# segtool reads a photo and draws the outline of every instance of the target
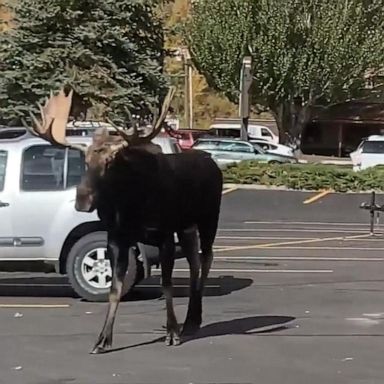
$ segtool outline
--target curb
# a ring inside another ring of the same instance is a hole
[[[353,164],[351,161],[345,160],[346,161],[339,160],[341,161],[335,160],[328,160],[312,161],[301,159],[299,159],[298,162],[300,164],[309,164],[316,165],[314,164],[331,165],[349,166],[353,166]]]
[[[291,189],[287,187],[283,186],[269,186],[254,184],[240,184],[224,183],[223,186],[224,189],[245,190],[253,190],[257,191],[259,190],[264,191],[268,190],[272,191],[293,192],[318,193],[325,191],[323,190],[318,190],[296,189]],[[350,191],[344,192],[330,191],[330,193],[335,194],[369,194],[373,191]],[[379,194],[383,194],[384,191],[374,191]]]

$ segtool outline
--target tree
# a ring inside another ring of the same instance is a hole
[[[158,0],[22,0],[8,1],[8,7],[13,17],[12,21],[13,27],[0,34],[0,117],[3,122],[19,123],[20,117],[26,116],[28,111],[39,102],[41,103],[50,91],[58,89],[64,84],[71,86],[78,96],[77,100],[87,107],[94,106],[94,113],[109,113],[116,118],[123,117],[126,108],[137,114],[147,114],[159,101],[159,97],[165,93],[166,81],[163,71],[163,29],[162,20],[158,12]]]
[[[278,0],[200,0],[194,3],[191,21],[187,24],[186,35],[195,64],[206,77],[209,84],[217,89],[222,91],[233,100],[238,100],[239,76],[242,58],[246,55],[251,55],[253,59],[254,82],[251,90],[252,102],[269,109],[275,117],[279,129],[281,140],[286,140],[286,132],[298,137],[303,125],[309,118],[311,106],[318,104],[323,105],[363,97],[367,72],[373,76],[381,69],[384,56],[384,0],[287,0],[283,2]]]
[[[177,50],[185,46],[183,31],[183,25],[189,17],[190,11],[190,0],[174,0],[167,3],[163,10],[166,28],[165,41],[165,45],[170,54],[165,59],[165,70],[171,78],[173,83],[177,88],[177,96],[173,104],[178,115],[184,116],[185,78],[184,64],[180,55],[177,55]],[[218,116],[223,117],[230,117],[236,114],[238,110],[237,106],[231,102],[223,95],[208,86],[204,77],[194,70],[192,76],[192,91],[194,127],[203,128],[208,128],[214,118]],[[181,118],[181,126],[188,126],[188,122]]]

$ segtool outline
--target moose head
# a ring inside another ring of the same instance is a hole
[[[139,135],[138,130],[134,124],[133,133],[129,133],[108,119],[107,120],[119,135],[111,135],[107,128],[98,128],[94,133],[92,143],[89,147],[68,142],[66,138],[66,129],[72,102],[73,90],[66,94],[63,88],[55,95],[51,93],[44,106],[38,105],[41,116],[41,122],[30,112],[33,123],[32,128],[23,120],[24,126],[34,135],[42,138],[56,147],[77,149],[84,153],[87,170],[83,176],[81,183],[77,186],[75,209],[84,212],[91,212],[96,208],[97,198],[97,184],[103,177],[108,164],[115,158],[116,154],[124,148],[131,147],[142,147],[147,150],[154,153],[161,152],[161,148],[150,142],[160,131],[164,123],[173,97],[176,89],[172,86],[169,90],[162,106],[160,116],[153,112],[153,120],[152,129],[150,133],[144,136]],[[128,110],[126,110],[129,118],[131,118]]]

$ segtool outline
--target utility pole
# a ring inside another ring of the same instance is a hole
[[[248,124],[250,111],[249,94],[250,88],[253,80],[252,75],[252,57],[246,55],[243,59],[240,77],[240,93],[239,112],[239,116],[241,120],[241,127],[240,136],[241,140],[244,140],[248,141]]]
[[[192,80],[193,70],[191,58],[188,48],[184,48],[182,52],[183,52],[184,68],[185,83],[184,102],[185,120],[188,128],[193,129],[193,93]]]

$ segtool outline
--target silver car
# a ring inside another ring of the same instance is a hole
[[[24,129],[0,129],[0,261],[43,261],[54,265],[58,273],[67,274],[72,287],[78,295],[90,301],[107,301],[111,278],[111,269],[109,261],[106,257],[106,249],[107,235],[98,218],[96,212],[84,213],[76,211],[74,207],[76,191],[76,186],[80,181],[85,169],[84,155],[77,150],[56,148],[39,138],[32,136]],[[139,244],[136,250],[137,282],[150,275],[152,266],[158,263],[158,248]],[[158,137],[152,141],[160,145],[164,153],[182,152],[174,138]],[[68,142],[90,145],[91,136],[68,136]]]
[[[202,138],[197,140],[193,146],[193,148],[209,152],[220,167],[223,168],[229,164],[238,163],[245,160],[254,160],[259,162],[280,164],[285,163],[297,163],[297,159],[292,156],[287,156],[269,153],[267,152],[257,144],[252,143],[235,139],[207,138]]]

